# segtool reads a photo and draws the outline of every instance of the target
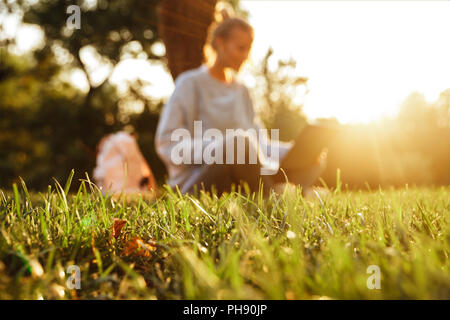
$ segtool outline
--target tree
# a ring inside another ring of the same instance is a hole
[[[153,143],[154,132],[158,118],[158,113],[147,110],[160,110],[161,103],[156,104],[152,101],[145,101],[145,112],[122,119],[119,107],[120,98],[106,76],[101,82],[94,83],[90,76],[92,71],[82,58],[81,51],[89,47],[100,56],[103,63],[111,65],[111,71],[125,53],[153,60],[160,60],[161,56],[154,54],[151,46],[159,40],[156,23],[156,1],[135,0],[89,1],[79,1],[81,9],[81,29],[69,30],[66,26],[67,14],[65,8],[74,1],[43,0],[38,2],[21,1],[0,2],[0,10],[6,9],[9,14],[14,13],[24,17],[22,22],[38,24],[45,33],[44,47],[17,58],[11,53],[14,46],[14,39],[7,39],[0,28],[0,39],[2,46],[0,65],[0,129],[0,148],[3,152],[0,164],[0,184],[7,186],[19,176],[23,177],[32,189],[43,189],[54,177],[60,180],[65,179],[72,168],[76,169],[75,179],[84,177],[84,172],[91,172],[95,162],[95,148],[101,137],[108,133],[119,130],[128,125],[139,126],[140,143],[145,140],[146,145],[141,147],[145,156],[153,160],[151,164],[159,180],[165,169],[155,154]],[[89,82],[89,92],[85,94],[74,87],[72,83],[63,80],[62,73],[77,67],[84,71]],[[140,84],[137,82],[131,85],[130,95],[142,100],[138,88]],[[65,65],[58,62],[57,54],[62,51],[70,57]]]
[[[267,129],[275,128],[280,130],[279,135],[280,140],[285,141],[293,139],[297,136],[303,126],[306,122],[306,118],[302,112],[302,105],[294,103],[294,97],[302,87],[305,95],[308,91],[307,86],[307,77],[298,76],[295,71],[296,63],[295,59],[283,60],[279,60],[275,70],[271,70],[269,61],[273,54],[273,49],[269,48],[265,56],[254,72],[257,85],[254,91],[258,114]]]
[[[186,0],[182,1],[176,0],[161,0],[158,6],[158,28],[162,39],[166,47],[167,63],[174,80],[178,75],[184,71],[195,68],[204,62],[203,51],[203,47],[206,41],[208,28],[214,19],[215,6],[218,0]]]
[[[88,1],[84,0],[78,1],[81,9],[81,29],[69,29],[66,23],[68,18],[67,7],[73,4],[73,1],[49,0],[43,0],[30,5],[28,1],[18,0],[17,4],[24,13],[23,22],[37,24],[44,30],[46,39],[45,45],[52,48],[58,47],[68,51],[73,58],[73,65],[82,69],[89,83],[89,90],[85,100],[85,105],[89,106],[92,97],[107,81],[115,66],[120,60],[122,55],[126,52],[135,56],[144,55],[150,60],[160,60],[162,56],[155,54],[152,49],[152,45],[159,40],[159,36],[156,23],[156,10],[157,0],[107,0]],[[111,66],[109,75],[99,83],[94,83],[88,66],[80,54],[83,48],[90,48],[100,56],[99,60],[103,63]],[[130,47],[132,41],[135,45]]]

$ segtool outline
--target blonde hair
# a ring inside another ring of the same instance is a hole
[[[239,17],[231,17],[229,11],[225,8],[215,14],[216,19],[210,26],[208,30],[208,35],[206,43],[204,49],[204,56],[205,60],[208,64],[212,63],[216,55],[217,49],[216,42],[219,37],[224,39],[228,39],[231,33],[234,28],[240,28],[247,31],[251,33],[253,38],[254,31],[252,26],[248,22],[243,19]]]

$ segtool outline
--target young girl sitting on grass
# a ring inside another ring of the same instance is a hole
[[[238,163],[236,149],[238,138],[234,136],[234,158],[231,164],[226,162],[226,145],[232,141],[222,140],[223,159],[222,163],[183,163],[179,164],[173,161],[173,149],[180,142],[172,140],[172,134],[176,129],[185,128],[193,139],[189,143],[192,154],[191,159],[195,159],[194,144],[200,143],[203,151],[211,142],[204,139],[194,142],[194,121],[201,121],[202,131],[212,128],[219,129],[225,138],[225,129],[255,129],[257,133],[263,127],[255,114],[252,100],[247,87],[232,76],[232,71],[239,72],[250,53],[254,35],[253,29],[244,19],[225,16],[223,21],[215,27],[210,35],[209,44],[215,52],[215,61],[211,64],[203,64],[197,68],[183,72],[175,79],[175,90],[163,110],[159,121],[155,139],[156,151],[168,169],[168,184],[172,187],[178,186],[182,193],[192,193],[201,188],[208,190],[214,185],[219,194],[230,190],[230,186],[245,181],[251,190],[258,192],[261,181],[265,196],[276,184],[285,182],[285,176],[279,169],[276,175],[261,175],[263,160],[258,156],[256,163],[250,163],[248,155],[256,151],[262,142],[256,142],[248,136],[244,136],[246,160],[244,164]],[[297,140],[288,143],[279,141],[278,145],[269,140],[269,146],[277,148],[278,158],[290,182],[296,185],[301,185],[305,191],[313,184],[325,167],[326,155],[320,152],[305,166],[303,161],[296,162],[288,168],[282,164],[288,153],[292,164],[292,158],[302,157],[302,152],[296,145]]]

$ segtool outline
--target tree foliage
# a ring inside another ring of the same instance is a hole
[[[293,139],[298,135],[301,129],[306,122],[306,118],[302,111],[303,104],[294,102],[294,98],[301,90],[307,95],[307,78],[296,74],[296,61],[292,58],[288,60],[278,60],[275,68],[271,68],[270,64],[273,53],[273,49],[269,48],[263,59],[253,72],[256,81],[256,85],[254,90],[255,104],[259,117],[267,129],[275,128],[279,130],[279,136],[280,140],[285,141]]]

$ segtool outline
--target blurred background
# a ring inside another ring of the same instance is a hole
[[[221,7],[249,20],[255,30],[255,38],[250,59],[238,76],[251,90],[255,108],[267,128],[279,128],[281,140],[294,139],[307,119],[341,126],[343,134],[329,151],[328,167],[322,178],[328,186],[335,186],[338,167],[341,181],[350,188],[370,188],[411,185],[450,185],[450,44],[447,38],[450,27],[450,1],[422,2],[360,2],[170,0],[27,0],[0,0],[0,188],[8,188],[21,176],[30,190],[42,190],[52,183],[52,177],[64,182],[72,168],[76,170],[75,178],[84,178],[84,172],[91,174],[95,165],[96,145],[105,134],[124,129],[138,133],[138,143],[158,182],[164,183],[167,173],[154,148],[154,135],[161,109],[173,90],[173,81],[181,72],[199,66],[203,61],[204,45],[209,27]],[[81,8],[81,29],[67,28],[67,7],[74,4]]]

